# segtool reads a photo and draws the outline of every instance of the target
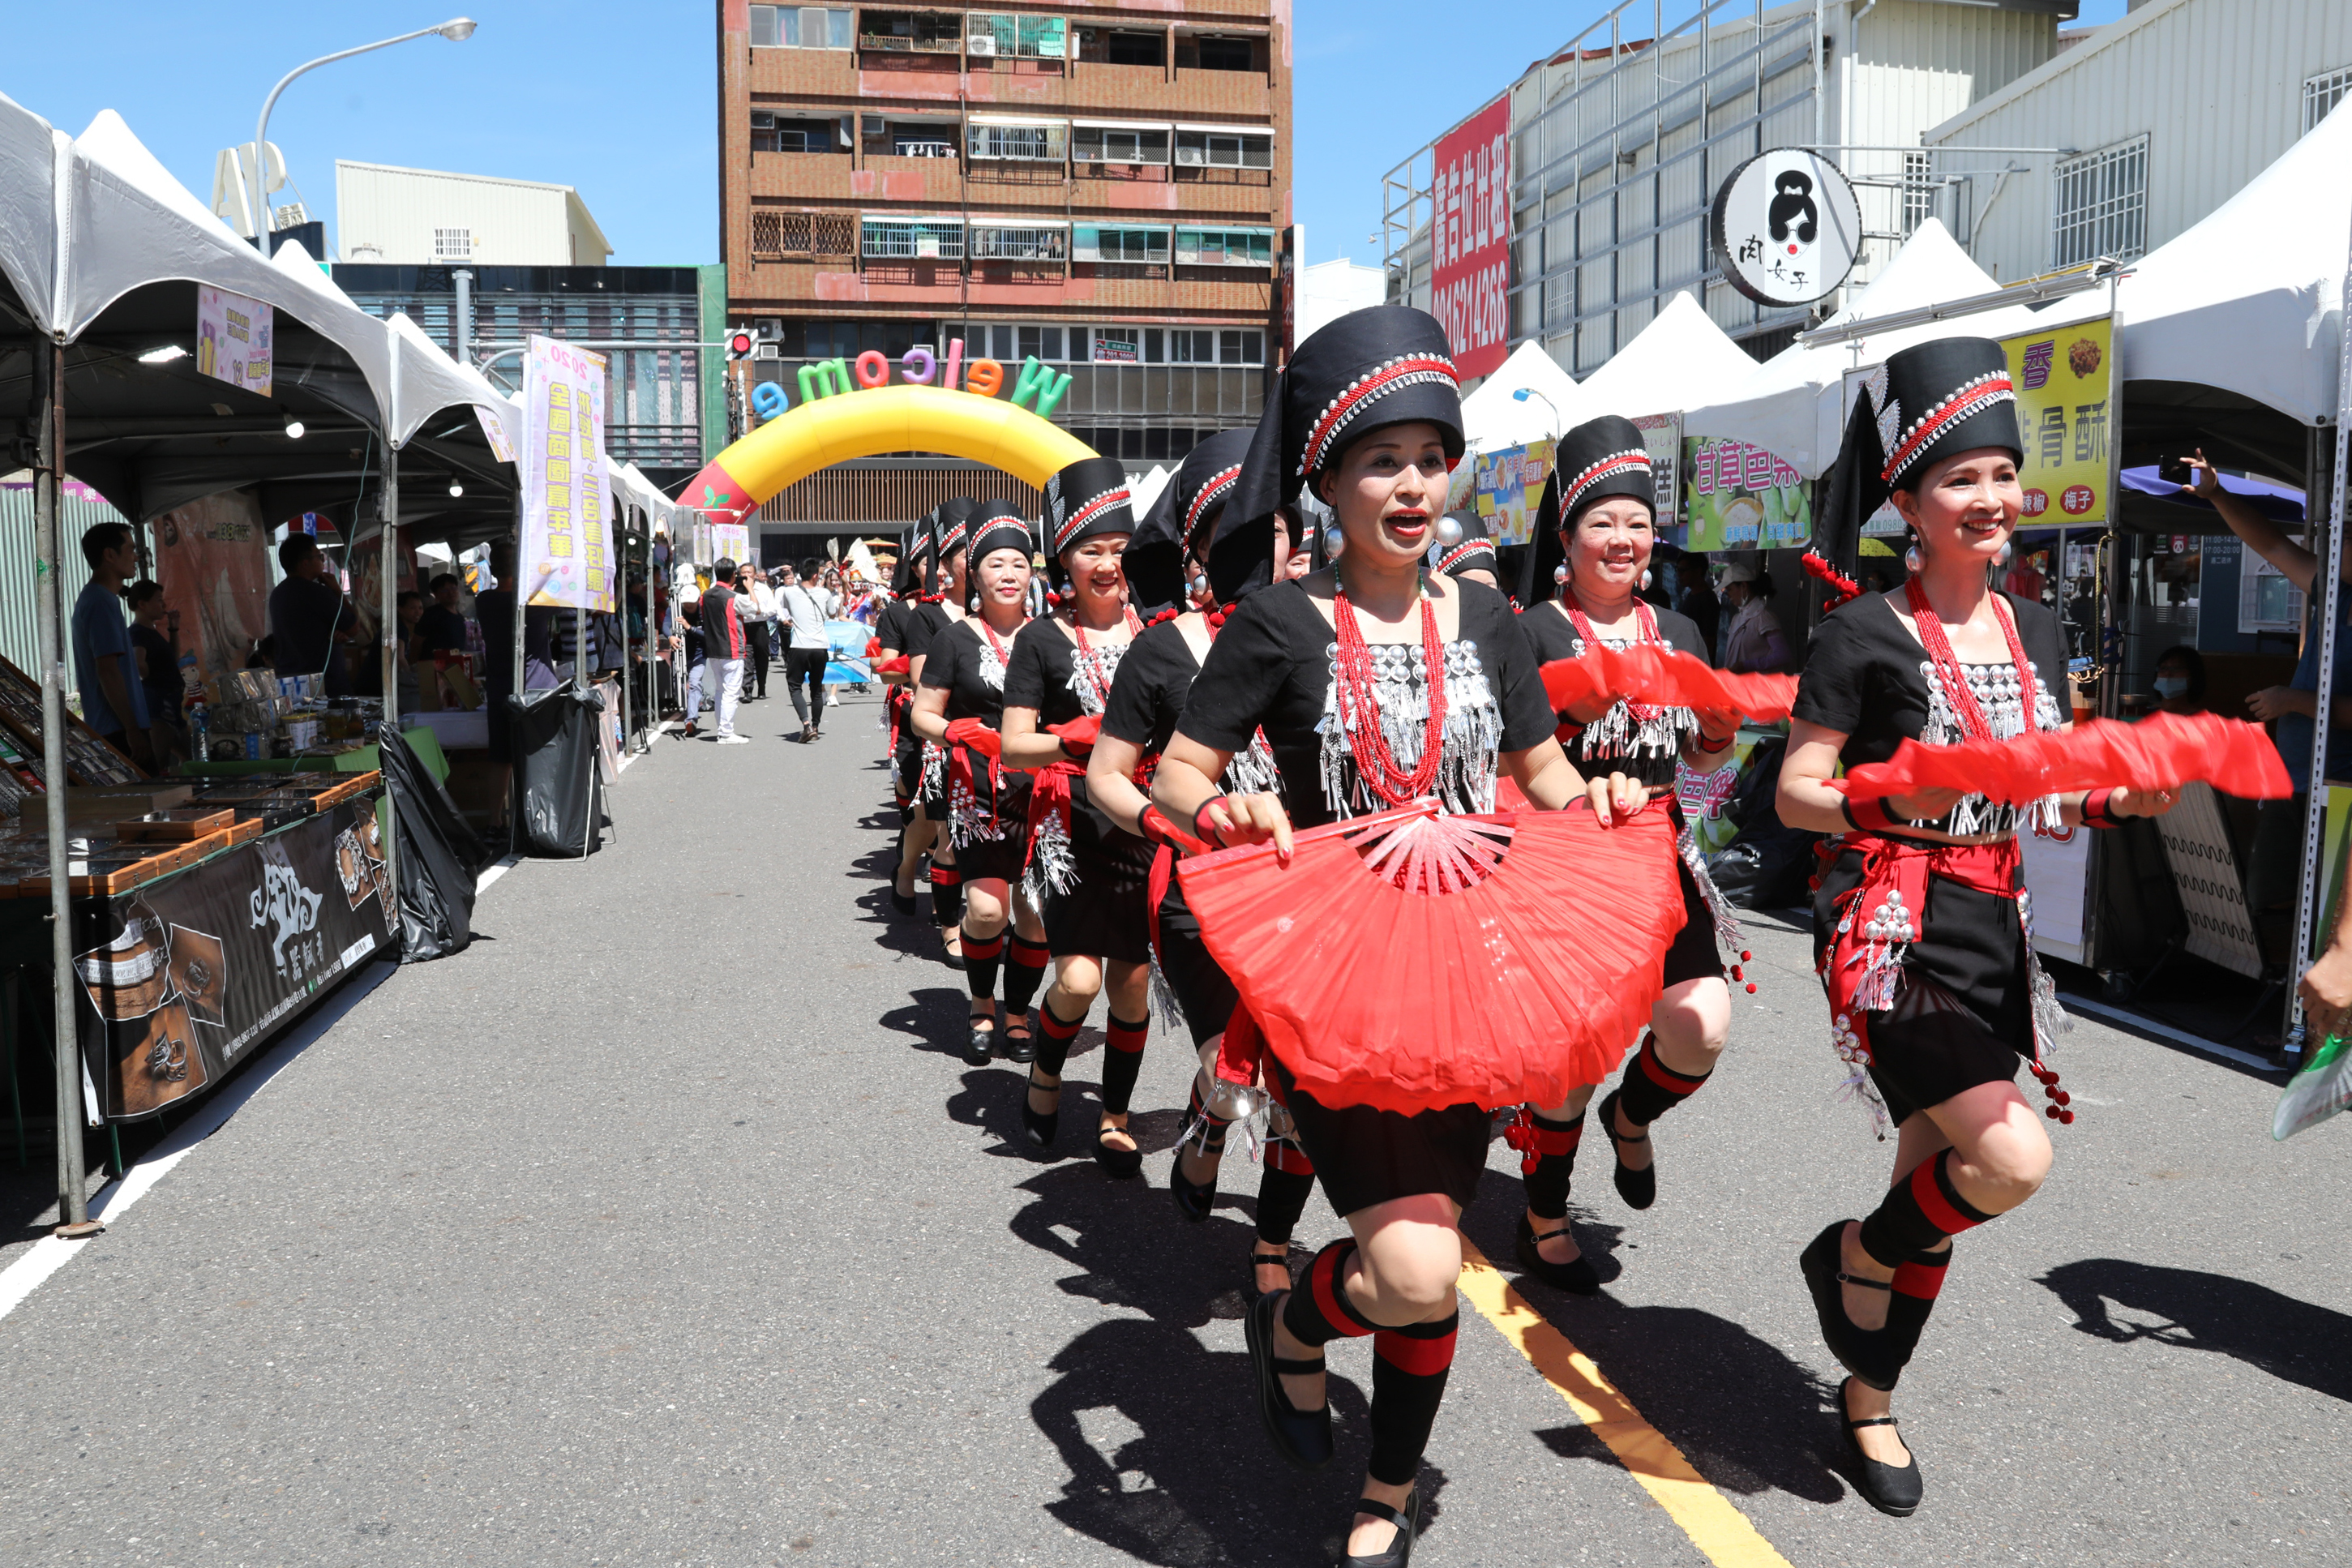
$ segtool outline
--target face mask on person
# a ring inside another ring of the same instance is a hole
[[[2158,697],[2168,700],[2184,695],[2189,683],[2185,677],[2159,677],[2155,678],[2154,686]]]

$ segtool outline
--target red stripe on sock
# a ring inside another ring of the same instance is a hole
[[[1706,1081],[1705,1076],[1695,1078],[1680,1074],[1665,1068],[1656,1056],[1654,1036],[1647,1037],[1637,1059],[1645,1077],[1658,1089],[1678,1099],[1687,1097]]]
[[[1897,1267],[1892,1283],[1894,1291],[1919,1300],[1934,1300],[1939,1293],[1946,1275],[1948,1264],[1930,1265],[1915,1261],[1906,1261]]]
[[[1075,1038],[1083,1026],[1083,1019],[1066,1023],[1052,1012],[1049,1005],[1039,1009],[1040,1021],[1044,1033],[1048,1038],[1059,1041]]]
[[[1271,1141],[1264,1146],[1264,1162],[1266,1169],[1300,1176],[1312,1176],[1315,1173],[1312,1163],[1300,1148],[1286,1140]]]
[[[1309,1281],[1316,1305],[1328,1324],[1343,1337],[1360,1337],[1373,1331],[1359,1323],[1355,1316],[1341,1304],[1338,1293],[1340,1289],[1339,1270],[1354,1248],[1325,1248],[1317,1258],[1309,1271]]]
[[[929,867],[929,877],[932,885],[939,887],[961,886],[961,873],[956,868],[935,866]]]
[[[1381,1331],[1372,1335],[1375,1354],[1412,1376],[1432,1376],[1448,1370],[1454,1357],[1457,1331],[1450,1331],[1438,1338],[1414,1338],[1391,1331]]]
[[[1964,1215],[1947,1200],[1937,1180],[1937,1169],[1940,1160],[1940,1156],[1924,1161],[1915,1168],[1908,1180],[1913,1198],[1928,1221],[1946,1235],[1956,1235],[1973,1227],[1979,1222]]]
[[[1002,955],[1004,946],[1004,940],[1002,935],[982,940],[974,938],[967,933],[963,939],[964,957],[969,961],[977,959],[983,962],[998,958]]]
[[[1016,935],[1012,939],[1009,962],[1024,967],[1043,969],[1050,961],[1050,949],[1044,944],[1033,943]]]
[[[1129,1024],[1114,1018],[1108,1021],[1105,1036],[1108,1049],[1129,1054],[1139,1053],[1144,1049],[1149,1029],[1148,1023],[1139,1025]]]

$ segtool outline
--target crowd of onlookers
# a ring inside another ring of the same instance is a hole
[[[858,618],[875,597],[864,584],[828,563],[813,558],[768,569],[723,558],[714,566],[711,584],[696,595],[688,587],[696,579],[681,575],[677,598],[679,620],[671,640],[685,664],[685,733],[696,736],[705,702],[712,709],[719,744],[743,743],[735,722],[740,701],[765,700],[772,664],[782,663],[786,690],[800,722],[803,743],[819,739],[830,697],[824,679],[833,647],[828,623]]]

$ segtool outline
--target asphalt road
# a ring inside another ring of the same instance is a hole
[[[932,963],[928,929],[890,916],[881,881],[893,826],[869,701],[849,699],[823,742],[803,749],[781,699],[744,710],[754,747],[663,742],[614,793],[618,838],[586,864],[527,863],[484,895],[471,952],[400,973],[364,1001],[0,1324],[0,1563],[1276,1564],[1330,1561],[1354,1479],[1284,1470],[1253,1419],[1239,1317],[1249,1197],[1229,1194],[1209,1225],[1181,1226],[1163,1192],[1190,1054],[1155,1037],[1139,1095],[1148,1185],[1103,1181],[1071,1131],[1052,1162],[1019,1150],[1014,1072],[960,1063],[961,978]],[[1521,1289],[1790,1564],[2315,1563],[2342,1561],[2352,1474],[2352,1350],[2344,1206],[2352,1129],[2341,1121],[2280,1147],[2265,1134],[2273,1089],[2234,1068],[2083,1021],[2061,1059],[2080,1115],[2038,1200],[1960,1241],[1958,1264],[1897,1406],[1927,1474],[1922,1513],[1889,1521],[1851,1494],[1827,1399],[1835,1384],[1794,1266],[1822,1224],[1871,1205],[1886,1157],[1836,1082],[1801,934],[1759,922],[1756,976],[1716,1082],[1660,1126],[1661,1200],[1644,1215],[1617,1203],[1597,1139],[1574,1201],[1580,1234],[1612,1279],[1592,1300]],[[1423,1479],[1436,1505],[1417,1561],[1450,1568],[1711,1561],[1496,1328],[1465,1307],[1459,1354]],[[1507,1260],[1517,1160],[1498,1141],[1469,1235]],[[1369,1351],[1334,1351],[1343,1455],[1360,1460]],[[1087,1031],[1065,1125],[1084,1128],[1101,1045]],[[1313,1247],[1339,1230],[1318,1196],[1299,1233]]]

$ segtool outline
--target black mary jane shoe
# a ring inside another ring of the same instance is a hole
[[[946,947],[944,938],[940,962],[947,967],[954,971],[962,971],[966,969],[966,962],[961,953]]]
[[[1258,1252],[1254,1245],[1248,1256],[1245,1268],[1244,1300],[1252,1303],[1265,1297],[1279,1294],[1294,1287],[1289,1269],[1287,1247],[1280,1256]],[[1260,1266],[1280,1264],[1285,1276],[1285,1284],[1269,1290],[1261,1289],[1257,1282],[1257,1271]]]
[[[963,1057],[968,1065],[980,1068],[989,1065],[995,1058],[997,1026],[992,1015],[983,1020],[991,1026],[985,1029],[977,1026],[983,1021],[982,1016],[972,1016]]]
[[[1800,1267],[1811,1294],[1822,1339],[1832,1353],[1855,1379],[1876,1390],[1888,1391],[1895,1386],[1902,1369],[1902,1351],[1885,1329],[1872,1331],[1857,1327],[1844,1310],[1840,1286],[1846,1283],[1884,1291],[1892,1289],[1890,1284],[1844,1273],[1842,1265],[1842,1237],[1847,1220],[1833,1221],[1801,1253]]]
[[[1612,1091],[1599,1107],[1601,1127],[1611,1142],[1614,1157],[1613,1184],[1622,1200],[1633,1209],[1645,1210],[1654,1203],[1656,1188],[1654,1165],[1636,1171],[1625,1165],[1622,1151],[1628,1146],[1650,1142],[1648,1132],[1628,1137],[1615,1132],[1616,1113],[1622,1098],[1622,1089]]]
[[[1320,1355],[1310,1360],[1280,1358],[1275,1352],[1275,1329],[1283,1292],[1258,1298],[1245,1316],[1245,1338],[1255,1374],[1258,1410],[1266,1434],[1277,1451],[1294,1466],[1310,1472],[1325,1469],[1334,1456],[1328,1402],[1312,1411],[1297,1410],[1282,1389],[1279,1379],[1284,1374],[1305,1375],[1326,1371],[1326,1363]]]
[[[1190,1223],[1203,1223],[1209,1218],[1214,1205],[1217,1190],[1215,1173],[1204,1183],[1195,1183],[1185,1176],[1183,1169],[1184,1143],[1180,1142],[1171,1169],[1170,1183],[1171,1196],[1181,1217]],[[1219,1142],[1202,1152],[1222,1152],[1222,1133]]]
[[[1407,1568],[1417,1536],[1421,1514],[1421,1501],[1417,1486],[1409,1496],[1407,1509],[1402,1511],[1365,1496],[1358,1498],[1354,1512],[1391,1521],[1397,1531],[1389,1546],[1379,1552],[1366,1555],[1350,1554],[1342,1558],[1342,1568]]]
[[[1916,1512],[1924,1496],[1923,1480],[1915,1454],[1905,1466],[1896,1467],[1871,1458],[1859,1445],[1857,1429],[1872,1426],[1897,1426],[1898,1423],[1892,1415],[1856,1420],[1846,1416],[1845,1386],[1842,1384],[1839,1393],[1840,1413],[1849,1458],[1853,1462],[1859,1492],[1880,1512],[1897,1518],[1907,1518]]]
[[[1524,1272],[1554,1288],[1581,1295],[1593,1295],[1601,1289],[1602,1284],[1590,1259],[1581,1255],[1565,1265],[1544,1259],[1539,1251],[1540,1242],[1569,1231],[1565,1219],[1558,1229],[1537,1236],[1524,1211],[1518,1215],[1515,1246],[1516,1256]]]
[[[1035,1038],[1024,1013],[1019,1016],[1007,1019],[1004,1025],[1003,1055],[1007,1062],[1026,1066],[1035,1060],[1036,1049]]]
[[[1050,1150],[1056,1138],[1058,1128],[1060,1085],[1055,1086],[1056,1104],[1053,1111],[1040,1112],[1032,1109],[1029,1100],[1030,1092],[1044,1088],[1035,1083],[1034,1069],[1029,1076],[1020,1106],[1021,1119],[1026,1139],[1032,1147],[1042,1152]]]
[[[1104,1133],[1115,1131],[1125,1133],[1132,1144],[1134,1137],[1129,1129],[1107,1123],[1098,1124],[1092,1155],[1105,1175],[1112,1179],[1129,1179],[1140,1174],[1143,1154],[1139,1147],[1117,1148],[1104,1142]]]

